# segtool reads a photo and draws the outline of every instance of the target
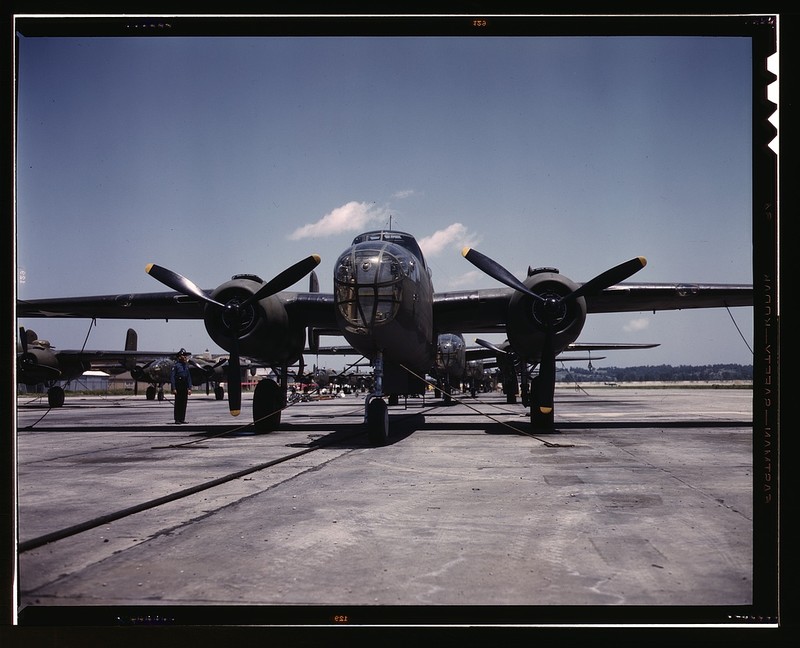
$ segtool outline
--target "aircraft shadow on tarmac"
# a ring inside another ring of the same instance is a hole
[[[338,424],[313,422],[299,423],[283,423],[280,429],[270,433],[271,438],[289,433],[307,433],[322,432],[325,433],[307,442],[288,442],[287,447],[308,448],[321,446],[353,449],[374,447],[369,441],[366,429],[362,423],[347,422]],[[392,432],[384,446],[392,445],[407,438],[416,431],[425,427],[425,416],[419,413],[390,416],[392,424]],[[203,425],[201,430],[193,431],[190,423],[185,426],[192,437],[207,438],[217,437],[222,438],[242,438],[264,436],[256,433],[251,426],[231,430],[227,425]],[[171,429],[174,425],[164,426]],[[287,436],[287,440],[294,438]]]

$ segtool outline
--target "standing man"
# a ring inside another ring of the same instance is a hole
[[[172,393],[175,397],[174,402],[174,418],[176,424],[185,424],[186,410],[189,394],[191,394],[192,383],[189,368],[187,362],[188,358],[188,354],[183,347],[178,353],[171,372],[171,389]]]

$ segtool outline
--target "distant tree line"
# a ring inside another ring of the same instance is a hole
[[[583,367],[564,365],[568,371],[559,372],[558,380],[562,382],[615,382],[676,381],[713,381],[752,380],[753,376],[753,365],[727,364],[700,365],[699,366],[685,365],[674,366],[668,365],[621,367],[597,367],[590,369]]]

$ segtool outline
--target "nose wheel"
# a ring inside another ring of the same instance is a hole
[[[373,445],[378,446],[383,445],[388,441],[389,431],[389,426],[388,407],[386,402],[381,398],[371,393],[367,398],[366,407],[366,421],[369,441]]]

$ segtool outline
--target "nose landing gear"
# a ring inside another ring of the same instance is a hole
[[[370,443],[375,446],[383,445],[388,441],[389,431],[388,405],[383,399],[383,358],[382,353],[378,351],[374,364],[374,381],[375,391],[367,396],[365,404],[365,420]]]

